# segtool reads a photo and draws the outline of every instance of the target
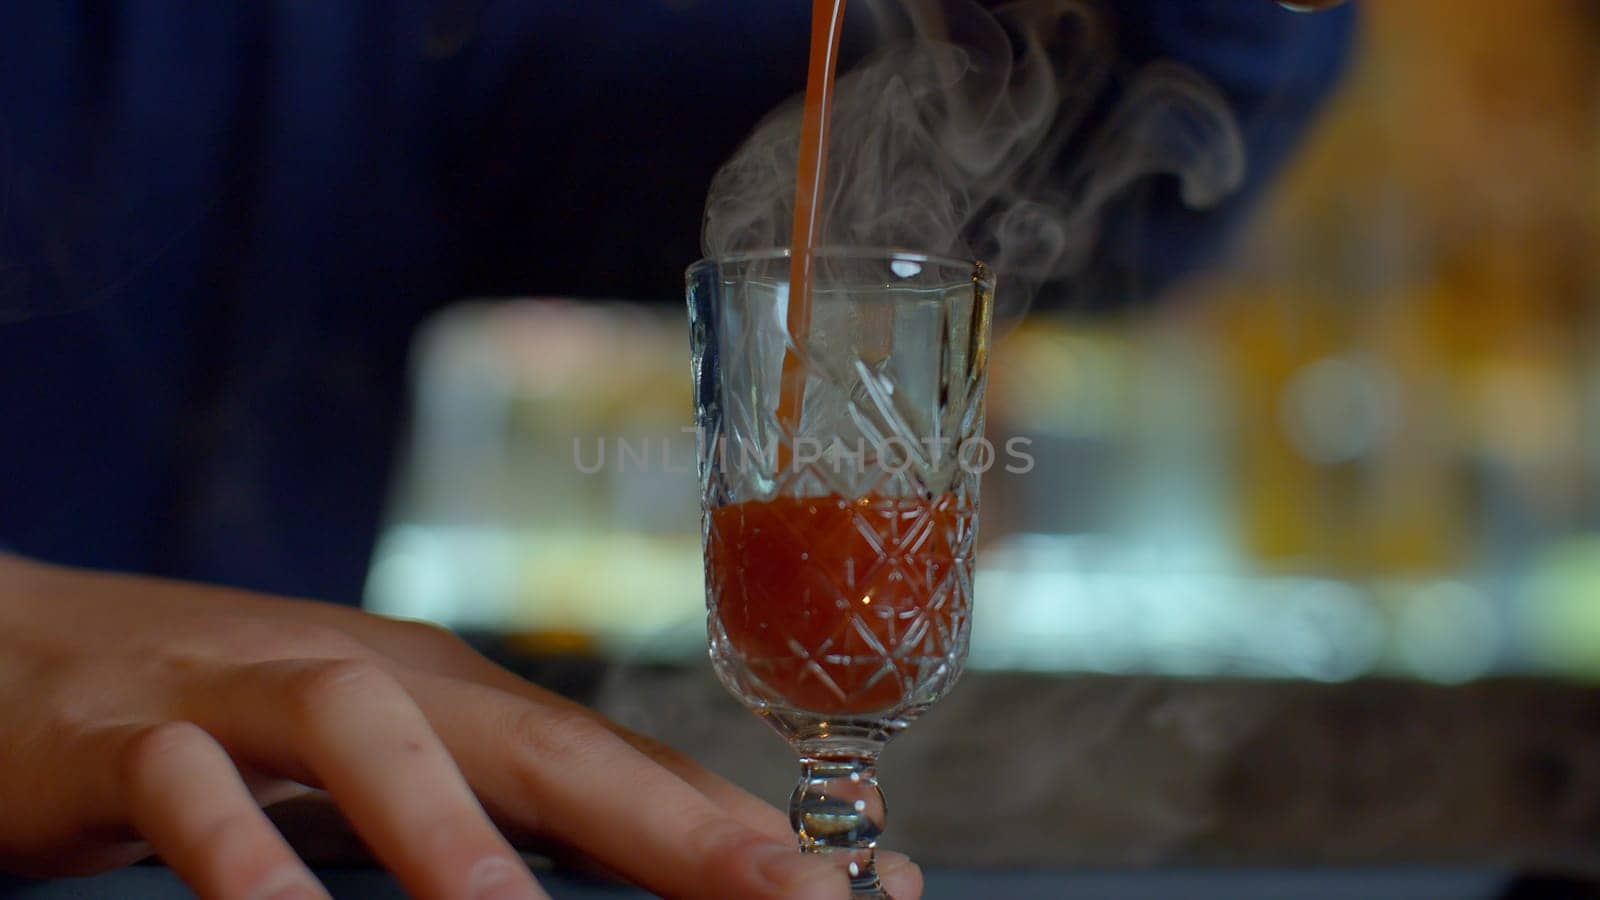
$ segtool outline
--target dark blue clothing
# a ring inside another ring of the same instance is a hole
[[[800,0],[259,0],[53,0],[0,4],[0,546],[62,563],[178,576],[348,602],[358,599],[402,416],[405,356],[411,331],[428,312],[457,297],[533,293],[679,300],[682,268],[697,255],[700,209],[710,176],[762,113],[802,85],[808,4]],[[1298,18],[1259,0],[1122,0],[1114,5],[1130,60],[1175,55],[1214,77],[1235,102],[1250,136],[1254,189],[1289,147],[1333,76],[1352,28],[1348,12]],[[1230,213],[1191,215],[1159,191],[1141,220],[1153,242],[1123,230],[1104,254],[1107,266],[1160,273],[1191,264]]]

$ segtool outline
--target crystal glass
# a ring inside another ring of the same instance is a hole
[[[834,855],[849,872],[856,896],[884,897],[874,867],[874,849],[886,817],[874,770],[883,745],[946,692],[960,674],[968,643],[980,475],[995,459],[983,436],[984,396],[993,289],[983,265],[906,252],[819,248],[815,253],[809,321],[805,334],[789,335],[787,250],[699,261],[687,273],[698,430],[710,654],[719,678],[735,696],[776,730],[798,755],[802,773],[789,807],[802,851]],[[805,379],[797,416],[778,414],[785,361]]]

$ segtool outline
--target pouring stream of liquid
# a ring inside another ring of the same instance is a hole
[[[813,252],[820,230],[821,209],[824,192],[828,130],[831,115],[845,0],[813,0],[811,44],[798,161],[791,252],[791,267],[786,322],[794,346],[801,346],[809,330],[811,315],[811,287],[814,259]],[[791,347],[785,354],[780,385],[778,423],[792,438],[798,431],[806,375],[801,361]],[[779,442],[780,466],[787,462],[786,444]]]
[[[791,439],[798,434],[806,376],[803,363],[793,348],[801,346],[809,332],[814,251],[819,234],[825,183],[827,143],[844,12],[845,0],[813,0],[810,52],[798,159],[791,250],[791,264],[786,324],[794,346],[785,351],[776,420]],[[1338,5],[1344,0],[1277,0],[1282,7],[1298,11],[1314,11]],[[789,456],[788,444],[779,441],[779,467],[786,467]]]

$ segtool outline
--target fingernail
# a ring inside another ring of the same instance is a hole
[[[876,854],[877,868],[881,871],[895,871],[907,868],[919,868],[907,855],[895,851],[879,850]]]
[[[753,852],[751,856],[757,870],[776,891],[776,895],[793,900],[838,900],[849,896],[848,880],[843,871],[823,859],[803,855],[794,849],[776,845]]]
[[[304,885],[299,885],[284,888],[270,895],[266,900],[319,900],[324,895]]]
[[[886,889],[892,888],[891,892],[894,896],[913,895],[920,892],[923,882],[923,875],[919,866],[906,855],[892,851],[877,851],[877,869]]]
[[[255,889],[250,896],[256,900],[325,900],[329,895],[318,886],[307,882],[307,875],[297,867],[290,866],[280,868],[268,875]]]
[[[469,880],[469,889],[474,900],[545,900],[546,896],[531,884],[531,875],[526,868],[499,857],[492,857],[480,861],[473,867]]]

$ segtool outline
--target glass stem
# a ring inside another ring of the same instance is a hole
[[[789,819],[797,834],[802,852],[828,855],[838,861],[850,877],[853,897],[888,898],[879,881],[875,866],[875,846],[885,824],[886,806],[875,775],[876,754],[835,757],[801,756],[801,778],[791,798]]]

